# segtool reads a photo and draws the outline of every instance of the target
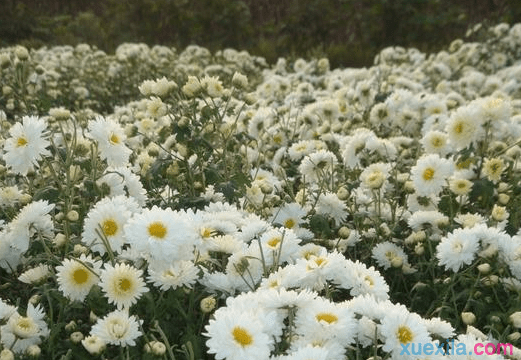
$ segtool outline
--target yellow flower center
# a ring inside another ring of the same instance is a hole
[[[370,286],[368,287],[373,287],[374,285],[374,280],[369,276],[365,276],[364,281]]]
[[[391,260],[396,257],[396,253],[392,251],[387,251],[385,254],[386,258],[389,260]]]
[[[162,239],[166,236],[167,230],[165,226],[160,222],[159,221],[153,223],[148,226],[148,229],[149,235],[157,238]]]
[[[203,238],[207,238],[211,237],[213,230],[214,229],[204,227],[200,230],[200,234]]]
[[[125,293],[129,291],[131,289],[132,283],[128,278],[120,278],[117,284],[118,292],[119,293]]]
[[[112,219],[108,219],[104,221],[101,227],[102,227],[102,230],[105,236],[112,236],[116,234],[118,230],[118,226],[116,222]]]
[[[81,284],[86,283],[89,277],[88,270],[87,270],[83,268],[77,268],[73,273],[73,279],[76,284]]]
[[[323,264],[327,263],[327,260],[323,257],[319,257],[314,260],[317,265],[317,266],[321,266]]]
[[[275,237],[271,239],[267,242],[268,245],[273,248],[277,247],[277,246],[281,241],[280,237]]]
[[[338,319],[339,318],[335,315],[330,313],[320,313],[316,315],[316,318],[318,322],[323,321],[327,322],[329,324],[335,323]]]
[[[423,179],[426,181],[432,180],[433,176],[434,178],[435,170],[432,168],[428,168],[424,170],[423,175]]]
[[[284,220],[284,225],[285,227],[290,229],[294,227],[296,224],[296,222],[292,219],[290,218],[285,221]]]
[[[310,260],[311,256],[315,256],[315,253],[312,251],[308,251],[304,253],[303,256],[306,260]]]
[[[454,130],[457,134],[461,134],[463,131],[463,123],[459,122],[461,123],[459,123],[455,126]]]
[[[397,336],[400,342],[401,343],[406,344],[412,341],[413,339],[413,335],[410,329],[406,326],[403,325],[399,327],[397,331]]]
[[[31,318],[20,316],[16,324],[16,327],[13,332],[15,336],[22,339],[31,336],[31,335],[35,329],[35,324],[34,322]]]
[[[435,147],[439,147],[443,145],[442,139],[437,137],[432,139],[432,145]]]
[[[116,134],[112,133],[110,137],[110,139],[109,139],[112,144],[118,144],[120,143],[120,139],[119,138]]]
[[[234,339],[240,346],[245,347],[253,343],[253,338],[246,329],[237,326],[233,328],[232,334],[234,338]]]
[[[455,243],[454,245],[453,243],[452,250],[455,252],[459,253],[461,252],[463,247],[461,243]]]
[[[26,138],[24,137],[19,137],[17,140],[17,147],[21,147],[26,145],[28,142]]]

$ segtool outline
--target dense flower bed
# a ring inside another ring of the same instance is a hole
[[[373,68],[330,70],[328,60],[280,59],[274,67],[246,53],[228,49],[214,54],[194,45],[179,53],[175,49],[134,44],[122,44],[113,56],[84,45],[29,50],[19,47],[0,49],[1,82],[0,113],[2,145],[0,203],[2,218],[0,237],[0,359],[40,357],[47,359],[155,359],[321,359],[370,358],[414,359],[426,357],[401,353],[406,344],[448,344],[455,350],[484,342],[513,343],[513,358],[521,359],[521,197],[519,160],[521,155],[521,25],[500,25],[488,30],[488,37],[478,44],[455,40],[446,51],[428,56],[414,49],[388,48],[377,55]]]

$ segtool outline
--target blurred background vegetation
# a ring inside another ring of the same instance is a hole
[[[417,48],[425,52],[438,51],[456,38],[464,38],[467,29],[479,23],[486,25],[504,22],[512,24],[521,21],[520,0],[278,0],[28,0],[0,0],[0,47],[18,44],[36,48],[47,45],[88,43],[110,53],[122,42],[142,42],[149,45],[160,44],[182,49],[191,43],[203,46],[212,51],[229,47],[239,50],[248,50],[251,54],[264,56],[269,63],[275,62],[279,56],[290,57],[328,56],[332,66],[353,67],[370,66],[377,52],[386,46],[395,45]]]

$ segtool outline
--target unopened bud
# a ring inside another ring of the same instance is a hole
[[[465,325],[469,325],[473,324],[476,320],[476,316],[471,312],[462,312],[461,315],[462,320]]]

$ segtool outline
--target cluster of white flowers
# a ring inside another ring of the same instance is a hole
[[[343,359],[352,351],[395,359],[409,359],[400,353],[404,344],[417,343],[436,345],[456,335],[456,343],[474,344],[483,338],[476,332],[457,336],[462,325],[476,321],[469,313],[480,300],[487,306],[500,298],[481,294],[495,284],[505,297],[515,298],[521,289],[521,218],[519,198],[521,118],[521,23],[510,27],[502,24],[492,30],[495,41],[479,44],[455,40],[447,50],[428,56],[414,49],[384,48],[371,68],[330,70],[328,60],[281,59],[271,69],[262,59],[229,49],[215,53],[193,45],[178,54],[173,48],[123,43],[112,56],[83,45],[26,51],[22,47],[1,49],[0,166],[0,272],[23,284],[22,292],[38,291],[53,283],[63,305],[102,304],[103,316],[95,308],[79,332],[70,324],[70,340],[94,356],[113,346],[131,348],[143,343],[143,350],[159,356],[172,349],[145,333],[152,331],[165,337],[158,324],[165,319],[148,319],[142,304],[165,301],[181,295],[201,300],[201,314],[191,304],[180,312],[187,319],[195,313],[208,323],[204,334],[208,352],[218,359]],[[0,300],[0,344],[14,353],[34,353],[51,332],[44,317],[53,316],[51,300],[39,303],[38,296],[31,298],[24,317],[6,301]],[[429,299],[433,304],[422,316],[393,301],[393,289],[399,288],[402,302],[424,286],[422,276],[436,286],[450,285],[443,299]],[[468,300],[444,303],[461,283],[474,276]],[[512,299],[503,319],[489,317],[492,325],[508,321],[519,328]],[[520,333],[507,326],[500,335],[514,342],[521,338]],[[458,319],[427,318],[453,307]],[[207,319],[220,300],[227,303]],[[30,74],[22,83],[15,74]],[[46,104],[53,99],[59,106],[49,108]]]

